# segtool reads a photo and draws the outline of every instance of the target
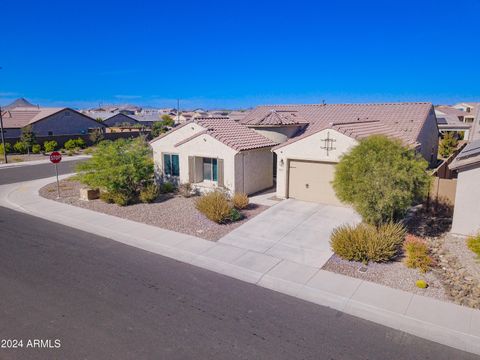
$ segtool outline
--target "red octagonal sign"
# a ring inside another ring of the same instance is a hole
[[[55,151],[50,154],[50,161],[55,164],[60,162],[62,158],[62,154],[56,151]]]

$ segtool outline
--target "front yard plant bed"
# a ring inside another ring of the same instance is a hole
[[[126,219],[151,225],[170,230],[195,236],[208,240],[215,241],[219,239],[231,231],[265,210],[266,206],[253,204],[241,211],[245,218],[239,221],[220,225],[208,219],[195,208],[195,197],[186,198],[179,195],[171,194],[160,195],[155,202],[148,204],[141,203],[128,206],[119,206],[115,204],[107,204],[101,200],[83,201],[79,199],[79,192],[82,185],[76,181],[67,179],[61,181],[60,184],[61,199],[56,200],[56,183],[52,183],[43,187],[39,192],[42,197],[49,199]]]

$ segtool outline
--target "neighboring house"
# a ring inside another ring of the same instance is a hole
[[[179,183],[191,183],[202,192],[221,187],[233,192],[242,192],[251,194],[273,186],[273,155],[270,149],[278,143],[272,141],[243,125],[224,117],[212,118],[197,118],[187,123],[180,125],[150,142],[153,151],[157,177],[162,180],[173,181]]]
[[[462,110],[453,107],[447,106],[435,106],[435,112],[437,119],[438,128],[441,133],[450,132],[454,132],[463,134],[463,138],[468,140],[470,136],[470,131],[472,126],[472,122],[468,121],[466,123],[465,119],[469,119],[470,114]]]
[[[102,123],[107,126],[112,127],[119,127],[119,126],[128,124],[129,125],[142,125],[140,122],[131,116],[127,115],[123,113],[118,113],[104,120]]]
[[[10,104],[4,107],[2,107],[2,110],[10,110],[18,107],[27,108],[38,108],[38,106],[36,105],[31,104],[29,101],[24,98],[19,98]]]
[[[463,111],[469,115],[465,115],[464,122],[472,124],[468,140],[466,137],[466,140],[473,141],[480,139],[480,102],[469,102],[467,103],[460,103],[453,106],[455,108]]]
[[[32,129],[36,136],[80,135],[89,133],[93,128],[105,128],[105,125],[99,123],[93,119],[77,111],[70,108],[25,107],[17,107],[2,112],[4,127],[4,133],[6,138],[19,138],[21,135],[21,129],[31,124]]]
[[[342,155],[358,143],[358,140],[373,134],[380,134],[399,139],[405,144],[413,148],[434,166],[437,160],[438,142],[438,128],[433,106],[429,103],[398,103],[396,104],[350,104],[261,106],[254,109],[240,122],[272,140],[281,144],[273,148],[276,155],[276,195],[280,198],[293,198],[336,205],[340,205],[331,184],[334,176],[335,167]]]
[[[450,170],[456,170],[458,173],[455,202],[452,226],[451,232],[456,234],[467,235],[472,235],[477,234],[480,230],[480,218],[479,214],[480,194],[480,139],[468,144],[457,156],[449,166]]]

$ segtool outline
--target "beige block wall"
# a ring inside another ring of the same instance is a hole
[[[288,176],[287,159],[305,160],[337,163],[342,155],[358,143],[357,141],[332,129],[327,129],[275,150],[277,157],[277,186],[276,193],[279,198],[287,198],[287,184]],[[334,149],[329,151],[329,154],[323,149],[324,143],[323,139],[327,138],[327,133],[329,133],[329,137],[336,140],[333,144]]]
[[[475,169],[460,171],[458,175],[452,226],[451,232],[456,234],[467,235],[472,235],[478,233],[480,230],[480,187],[478,186],[480,182],[480,167],[475,168]]]
[[[235,162],[236,184],[235,189],[239,192],[243,192],[250,194],[269,188],[273,186],[273,154],[269,148],[267,149],[261,149],[239,152],[235,157]]]

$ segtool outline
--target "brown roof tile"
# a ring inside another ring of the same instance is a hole
[[[203,134],[207,134],[235,150],[239,151],[250,150],[259,148],[272,147],[278,144],[259,134],[253,130],[227,117],[206,117],[202,118],[197,118],[192,121],[206,129],[198,133],[177,143],[175,146],[179,146]]]
[[[307,126],[294,137],[277,147],[281,147],[313,134],[324,129],[332,128],[345,133],[354,138],[360,138],[375,134],[382,134],[399,138],[407,144],[416,144],[421,130],[430,112],[433,108],[432,103],[386,103],[382,104],[335,104],[285,105],[260,106],[251,111],[241,122],[245,124],[250,124],[263,118],[272,110],[281,111],[294,111],[308,122]]]

